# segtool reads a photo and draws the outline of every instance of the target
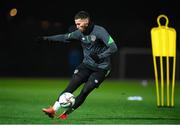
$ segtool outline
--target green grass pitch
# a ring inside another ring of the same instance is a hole
[[[156,106],[156,102],[155,83],[148,81],[148,84],[145,86],[142,85],[141,81],[132,81],[108,80],[104,81],[100,87],[92,92],[87,98],[85,102],[79,109],[75,111],[69,116],[67,120],[60,120],[56,118],[52,119],[48,118],[42,111],[41,109],[48,106],[53,105],[59,94],[66,86],[70,79],[50,79],[10,78],[0,78],[0,124],[136,124],[173,124],[180,123],[180,84],[176,83],[175,90],[175,108],[159,108]],[[126,99],[130,96],[140,96],[144,99],[141,101],[130,101]],[[80,91],[81,86],[73,95],[77,95]],[[58,113],[59,115],[64,109],[60,109]]]

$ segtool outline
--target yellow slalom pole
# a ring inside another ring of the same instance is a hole
[[[163,58],[164,57],[160,56],[160,65],[161,79],[161,106],[164,106],[164,81],[163,68]]]
[[[172,83],[172,88],[171,101],[171,106],[174,107],[174,96],[175,82],[175,76],[176,62],[176,57],[172,57],[174,58],[173,61],[173,70]]]
[[[166,75],[167,81],[167,104],[168,108],[170,104],[170,99],[169,95],[170,97],[169,89],[170,91],[169,84],[169,57],[167,55],[166,60],[166,71],[167,77]]]
[[[160,106],[160,101],[159,88],[158,78],[157,67],[156,58],[157,57],[153,56],[154,68],[155,78],[156,88],[157,102],[157,106]]]

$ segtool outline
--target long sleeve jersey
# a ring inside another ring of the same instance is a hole
[[[84,57],[83,59],[83,63],[94,69],[102,69],[109,70],[111,69],[110,56],[117,51],[117,47],[114,40],[112,38],[107,31],[103,27],[98,25],[94,25],[93,29],[90,34],[86,35],[83,34],[80,30],[76,30],[70,33],[56,35],[48,36],[47,36],[44,38],[50,41],[67,42],[69,42],[75,40],[76,40],[80,41],[83,49],[83,53]],[[100,63],[96,63],[90,56],[91,53],[96,53],[100,59]]]

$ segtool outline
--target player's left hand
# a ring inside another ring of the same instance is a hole
[[[91,53],[90,56],[97,64],[100,60],[100,59],[97,53]]]

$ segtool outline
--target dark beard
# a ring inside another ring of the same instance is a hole
[[[82,33],[85,35],[89,35],[92,31],[94,27],[94,23],[92,22],[90,22],[87,27],[85,31]]]

